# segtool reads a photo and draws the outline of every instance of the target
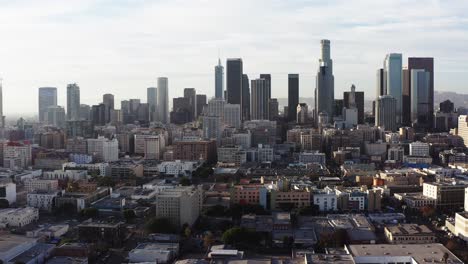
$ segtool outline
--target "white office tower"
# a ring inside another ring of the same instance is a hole
[[[307,104],[303,103],[301,103],[297,105],[296,110],[296,122],[299,124],[304,124],[307,122],[308,118],[308,108]]]
[[[147,101],[149,114],[149,118],[151,122],[156,122],[157,120],[157,88],[153,87],[149,87],[148,89],[147,87]]]
[[[397,103],[396,99],[389,95],[385,95],[383,96],[379,96],[376,103],[376,110],[375,125],[382,127],[387,131],[397,131],[396,115],[396,111]]]
[[[392,96],[396,101],[396,123],[401,125],[402,119],[402,54],[392,53],[387,55],[384,61],[384,73],[386,94]]]
[[[80,118],[80,90],[79,86],[75,83],[73,84],[68,84],[67,87],[67,120],[79,120]]]
[[[241,127],[241,109],[239,104],[225,104],[224,106],[223,117],[223,121],[224,125],[231,127],[234,127],[238,129]]]
[[[118,155],[119,151],[118,146],[118,140],[114,138],[111,140],[101,136],[96,139],[87,139],[87,149],[88,154],[93,156],[96,160],[104,162],[110,162],[118,160]]]
[[[409,150],[410,157],[411,156],[425,157],[429,156],[429,153],[430,147],[428,143],[425,143],[417,141],[417,142],[410,143]]]
[[[168,84],[168,78],[166,77],[159,77],[157,80],[158,87],[157,88],[157,97],[158,121],[159,121],[164,124],[168,124],[169,118],[169,105]]]
[[[221,62],[220,58],[218,61],[218,65],[215,66],[215,98],[222,99],[223,99],[224,87],[224,68],[221,63]]]
[[[53,87],[43,87],[39,88],[39,98],[38,106],[39,104],[38,115],[39,121],[42,122],[44,121],[44,115],[48,107],[57,105],[57,88]]]
[[[269,108],[270,92],[268,83],[266,79],[261,78],[257,79],[251,81],[251,120],[269,120]]]
[[[356,126],[358,123],[358,110],[356,104],[355,86],[354,83],[351,87],[351,91],[348,98],[348,108],[343,108],[342,113],[343,118],[346,128],[350,128]]]
[[[468,147],[468,115],[460,115],[458,118],[458,136],[459,136],[463,139],[465,147]]]
[[[224,111],[224,107],[226,103],[225,100],[224,100],[220,98],[214,98],[209,101],[204,114],[207,116],[216,116],[223,117]]]
[[[319,66],[316,79],[315,100],[315,108],[314,117],[318,120],[318,116],[322,113],[326,113],[328,117],[328,122],[333,122],[334,96],[334,84],[333,67],[333,63],[331,59],[330,50],[330,40],[321,40],[321,57],[319,60]]]
[[[156,217],[163,218],[168,218],[171,222],[179,227],[183,226],[184,224],[193,225],[198,218],[201,211],[203,193],[202,190],[195,186],[181,187],[164,188],[155,196],[156,204]]]
[[[65,110],[63,107],[59,106],[49,106],[44,112],[44,117],[43,121],[48,125],[54,126],[60,128],[65,128],[65,122],[66,117]]]
[[[221,117],[215,116],[203,116],[203,137],[206,139],[215,139],[219,143],[221,138],[222,132],[222,121]]]

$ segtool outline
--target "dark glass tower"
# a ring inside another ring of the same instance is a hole
[[[433,128],[434,104],[434,59],[429,57],[430,58],[425,58],[410,57],[408,60],[408,71],[409,75],[408,77],[409,87],[411,87],[412,80],[411,75],[411,71],[419,69],[424,70],[429,73],[429,77],[428,98],[428,107],[429,112],[425,118],[427,121],[425,128],[429,129]],[[409,97],[412,98],[411,90],[409,92]],[[410,114],[410,111],[404,113],[404,115]]]
[[[292,121],[296,119],[296,109],[299,102],[299,74],[288,74],[288,108],[287,119],[288,121]]]

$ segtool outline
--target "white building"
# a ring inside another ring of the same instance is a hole
[[[52,171],[48,171],[43,173],[43,178],[46,179],[53,179],[60,180],[67,179],[76,180],[87,179],[87,175],[88,175],[86,170],[64,170],[66,171],[59,170],[56,170]]]
[[[458,136],[459,136],[463,139],[464,143],[465,146],[468,147],[468,115],[460,115],[458,118]]]
[[[325,153],[321,153],[317,151],[313,151],[311,152],[301,152],[299,155],[299,162],[302,163],[306,164],[311,163],[316,163],[320,164],[325,165],[326,161],[326,158]]]
[[[416,142],[410,143],[410,156],[426,157],[429,156],[429,145],[428,143],[418,142],[420,141]]]
[[[258,154],[257,155],[258,162],[270,162],[274,161],[274,151],[272,147],[268,145],[265,145],[259,144],[257,150]]]
[[[455,235],[456,235],[460,238],[468,242],[468,212],[463,212],[459,213],[456,213],[455,216]]]
[[[177,160],[175,161],[167,161],[163,162],[157,166],[158,168],[159,173],[167,175],[186,177],[187,177],[191,178],[192,174],[200,165],[200,163],[195,161],[183,161]]]
[[[245,132],[247,133],[236,133],[232,134],[233,143],[236,145],[240,146],[244,149],[249,149],[252,145],[252,137],[250,131]]]
[[[10,205],[14,203],[16,203],[16,184],[11,182],[6,182],[8,183],[0,183],[0,199],[4,199],[8,201]]]
[[[55,200],[58,195],[60,195],[60,192],[32,192],[27,194],[27,204],[29,207],[33,207],[42,210],[51,212],[55,205]]]
[[[0,209],[0,226],[7,227],[22,227],[38,220],[39,218],[39,211],[37,208],[28,207],[24,208],[16,208]]]
[[[119,152],[118,144],[118,140],[115,138],[111,140],[101,136],[96,139],[87,139],[87,143],[88,147],[87,148],[88,154],[93,155],[97,160],[106,162],[117,161]]]
[[[64,163],[62,167],[64,171],[67,168],[81,168],[88,171],[88,174],[91,174],[90,171],[97,171],[99,176],[108,176],[110,173],[110,168],[109,163],[99,163],[83,164],[79,164],[72,162],[67,162],[69,163]]]
[[[186,187],[182,187],[166,188],[156,195],[156,217],[161,217],[170,219],[172,223],[181,226],[185,224],[193,225],[198,218],[200,214],[203,197],[202,190],[195,186],[190,186]]]
[[[131,263],[159,263],[163,264],[167,263],[171,263],[174,258],[178,255],[179,249],[179,245],[176,243],[143,243],[138,245],[135,249],[131,250],[128,255],[129,261]]]
[[[468,186],[465,190],[465,197],[464,195],[465,199],[464,204],[464,208],[465,212],[468,212]]]
[[[232,127],[239,128],[241,127],[241,109],[239,104],[225,104],[224,107],[223,117],[223,121],[224,125]]]
[[[246,162],[246,153],[241,146],[222,146],[217,149],[218,162],[225,163],[235,164],[236,166],[240,166]]]
[[[25,181],[24,180],[24,185],[27,192],[38,191],[54,191],[58,190],[58,180],[40,179],[30,179]]]
[[[334,211],[338,210],[338,196],[334,190],[327,187],[322,190],[315,190],[313,194],[313,204],[318,206],[320,211]]]
[[[203,116],[203,137],[206,139],[213,139],[217,140],[218,144],[220,141],[222,132],[221,117],[215,116]]]

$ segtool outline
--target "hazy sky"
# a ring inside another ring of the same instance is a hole
[[[81,103],[95,104],[101,101],[103,93],[114,93],[117,101],[130,98],[140,98],[146,102],[146,87],[156,86],[156,78],[163,75],[169,77],[170,97],[182,96],[184,87],[193,87],[210,97],[214,95],[214,69],[219,53],[224,63],[227,57],[241,57],[244,62],[244,70],[252,80],[261,73],[272,73],[272,97],[287,97],[287,73],[300,73],[300,97],[312,97],[318,61],[320,38],[331,39],[332,57],[334,61],[335,93],[337,98],[354,83],[358,90],[365,90],[367,99],[375,95],[376,69],[381,67],[386,53],[399,52],[406,56],[431,56],[435,58],[435,90],[468,92],[468,0],[378,0],[309,0],[228,0],[158,0],[154,1],[138,0],[60,0],[54,1],[22,0],[0,0],[0,75],[3,79],[4,111],[6,115],[21,112],[33,113],[37,111],[37,88],[43,86],[53,86],[59,89],[59,105],[66,105],[66,84],[76,82],[81,88]]]

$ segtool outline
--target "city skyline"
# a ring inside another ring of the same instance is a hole
[[[288,73],[298,73],[301,77],[300,97],[313,97],[320,39],[330,39],[333,46],[335,93],[340,95],[354,82],[358,91],[364,91],[367,98],[375,98],[375,69],[382,67],[382,58],[389,53],[403,53],[403,63],[410,57],[434,57],[436,67],[434,71],[434,90],[463,92],[468,64],[463,59],[468,52],[463,47],[467,37],[463,11],[468,4],[461,2],[442,3],[438,1],[427,1],[426,5],[406,3],[403,11],[399,11],[400,2],[384,3],[347,3],[333,2],[328,6],[310,2],[294,1],[286,3],[262,1],[257,2],[219,3],[208,1],[189,3],[183,5],[161,1],[117,2],[82,1],[64,5],[51,0],[38,4],[26,1],[18,3],[6,3],[0,12],[1,31],[4,41],[0,49],[0,75],[3,79],[4,115],[36,112],[38,87],[58,87],[58,105],[66,106],[66,85],[75,82],[80,86],[81,102],[92,105],[99,103],[103,93],[115,94],[117,108],[121,100],[146,97],[146,88],[156,86],[158,76],[167,76],[171,83],[169,93],[170,98],[181,95],[185,87],[192,87],[209,98],[214,96],[214,68],[220,55],[224,68],[226,58],[242,58],[245,73],[253,80],[261,73],[271,73],[272,98],[286,98]],[[231,10],[255,10],[256,5],[266,6],[260,17],[255,17],[255,27],[249,15],[237,27],[233,27],[229,19],[218,19],[227,16],[233,21],[241,19]],[[376,10],[372,18],[360,13],[365,5]],[[182,17],[193,18],[194,23],[190,27],[176,21]],[[331,14],[347,11],[347,17],[331,19]],[[277,16],[284,18],[281,23],[272,21]],[[202,19],[196,12],[205,9]],[[20,101],[17,93],[26,94]],[[215,14],[205,15],[211,10],[216,10]],[[41,41],[29,41],[33,38]]]

